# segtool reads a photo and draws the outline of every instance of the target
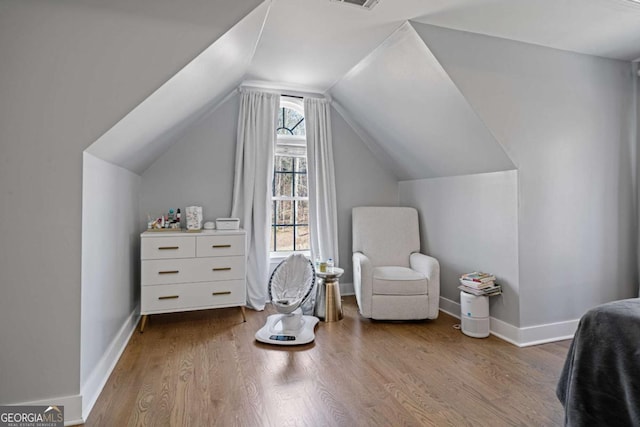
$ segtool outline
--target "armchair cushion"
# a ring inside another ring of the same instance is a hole
[[[428,294],[428,283],[425,275],[409,268],[394,266],[382,266],[373,268],[373,295],[421,295]]]
[[[375,266],[386,265],[393,265],[405,267],[409,267],[409,257],[411,253],[420,251],[419,225],[417,212],[414,208],[396,207],[357,207],[352,210],[353,226],[353,252],[363,252]]]

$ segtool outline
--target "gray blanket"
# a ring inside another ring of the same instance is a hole
[[[569,351],[556,391],[558,397],[565,409],[565,426],[640,426],[640,299],[635,298],[605,304],[588,311],[581,319]]]

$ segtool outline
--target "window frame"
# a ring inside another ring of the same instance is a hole
[[[274,196],[275,188],[275,179],[276,173],[292,174],[293,179],[291,185],[293,186],[292,191],[295,192],[295,185],[297,175],[302,173],[296,171],[294,166],[292,172],[277,172],[275,169],[275,160],[276,156],[283,156],[297,158],[303,157],[307,159],[306,128],[305,135],[297,135],[277,134],[274,151],[274,158],[273,181],[271,193],[271,229],[270,233],[276,233],[277,223],[274,223],[275,209],[275,201],[291,201],[293,205],[293,224],[287,224],[282,226],[289,226],[293,228],[295,236],[296,227],[301,226],[309,227],[309,224],[296,224],[296,201],[309,201],[308,197],[295,196],[294,192],[292,196]],[[274,234],[273,243],[270,237],[270,259],[283,259],[292,254],[302,254],[310,257],[310,248],[304,250],[274,251],[274,245],[276,249],[277,241]],[[280,100],[280,109],[287,108],[296,111],[304,118],[304,109],[302,99],[288,97],[282,96]],[[295,147],[304,147],[304,154],[295,153]],[[282,151],[283,147],[293,147],[292,152],[288,153]],[[307,171],[303,174],[308,176],[308,166]],[[280,127],[279,121],[276,128]],[[295,247],[295,237],[294,238],[294,249]]]

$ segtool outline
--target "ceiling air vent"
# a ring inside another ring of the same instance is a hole
[[[378,4],[379,0],[330,0],[333,2],[341,3],[371,10],[372,8]]]

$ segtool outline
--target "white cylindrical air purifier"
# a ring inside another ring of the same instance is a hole
[[[477,296],[461,291],[460,295],[461,311],[461,329],[464,334],[476,338],[484,338],[490,336],[489,303],[489,296]]]

